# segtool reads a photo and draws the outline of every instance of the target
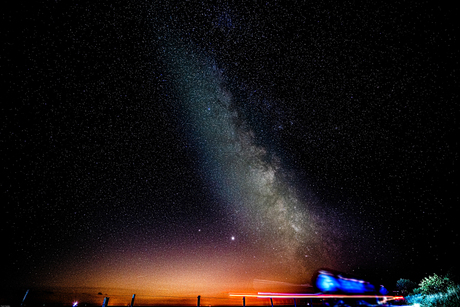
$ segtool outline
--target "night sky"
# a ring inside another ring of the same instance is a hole
[[[251,292],[293,284],[309,284],[315,270],[326,267],[383,283],[390,289],[400,277],[418,281],[432,273],[443,274],[458,266],[459,226],[458,121],[459,116],[458,35],[458,7],[423,1],[393,3],[314,1],[106,1],[91,2],[55,1],[16,2],[3,13],[1,70],[2,88],[0,132],[2,210],[0,223],[2,256],[0,285],[2,289],[71,289],[78,300],[79,290],[115,296],[133,292],[170,302],[184,298],[224,297],[227,292]]]

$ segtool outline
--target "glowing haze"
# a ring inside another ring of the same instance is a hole
[[[194,302],[197,295],[203,295],[203,302],[211,300],[213,304],[239,304],[239,300],[227,297],[229,292],[251,292],[275,289],[290,289],[305,290],[314,271],[321,266],[334,266],[328,251],[334,250],[339,241],[337,237],[332,241],[318,222],[319,218],[309,208],[311,201],[299,197],[294,177],[284,170],[278,157],[255,141],[254,133],[239,113],[237,104],[228,85],[225,74],[212,58],[185,43],[166,37],[162,45],[163,57],[176,92],[175,106],[181,113],[181,124],[187,141],[197,148],[195,166],[202,175],[212,195],[203,199],[213,199],[216,211],[222,212],[223,220],[210,228],[205,225],[193,227],[186,231],[195,239],[189,240],[174,236],[170,239],[152,237],[141,240],[130,232],[105,245],[106,252],[100,251],[71,256],[54,267],[47,280],[47,286],[84,287],[95,290],[102,287],[116,296],[124,293],[123,300],[130,290],[146,302],[158,304],[164,302],[185,304]],[[101,297],[93,297],[87,301],[97,301]]]
[[[231,92],[225,85],[225,75],[212,59],[201,54],[186,45],[180,45],[175,48],[169,46],[164,49],[171,67],[177,77],[176,86],[181,95],[180,100],[186,111],[184,119],[190,138],[199,145],[201,153],[199,164],[211,185],[219,201],[218,205],[226,207],[227,213],[236,224],[241,234],[240,240],[244,241],[250,253],[269,260],[271,272],[284,276],[295,276],[304,280],[307,272],[311,274],[314,267],[307,257],[316,258],[321,255],[323,265],[327,265],[326,255],[322,255],[318,247],[321,235],[313,215],[308,210],[308,203],[298,199],[296,187],[291,185],[288,174],[283,170],[276,155],[269,153],[263,146],[255,144],[254,135],[249,127],[238,113],[236,103]]]

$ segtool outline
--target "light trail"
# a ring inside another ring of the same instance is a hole
[[[260,296],[257,294],[236,294],[236,293],[234,294],[230,293],[229,296],[232,297],[250,297],[257,298]]]

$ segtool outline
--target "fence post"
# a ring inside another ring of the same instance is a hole
[[[135,294],[133,294],[130,307],[133,307],[135,298]]]
[[[105,297],[103,303],[102,307],[107,307],[108,305],[109,297]]]
[[[197,307],[200,307],[200,300],[201,296],[199,295],[197,298]]]
[[[25,300],[28,294],[30,289],[27,289],[27,290],[21,303],[20,306],[23,306]]]
[[[273,299],[271,298],[270,297],[271,307],[273,307]]]
[[[245,297],[243,295],[243,307],[245,307]]]

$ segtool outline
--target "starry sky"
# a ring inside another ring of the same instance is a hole
[[[458,196],[458,7],[421,1],[387,3],[311,1],[145,1],[141,0],[84,2],[55,0],[15,4],[1,16],[8,26],[3,31],[1,66],[3,89],[1,112],[2,213],[1,217],[2,289],[45,289],[63,302],[71,298],[56,293],[72,292],[74,299],[100,302],[97,292],[108,292],[112,303],[129,302],[128,293],[141,293],[145,303],[185,304],[202,294],[204,302],[224,304],[227,292],[251,292],[269,289],[303,288],[318,268],[330,268],[393,286],[398,278],[420,279],[434,273],[443,274],[459,265],[453,251],[459,246]]]

